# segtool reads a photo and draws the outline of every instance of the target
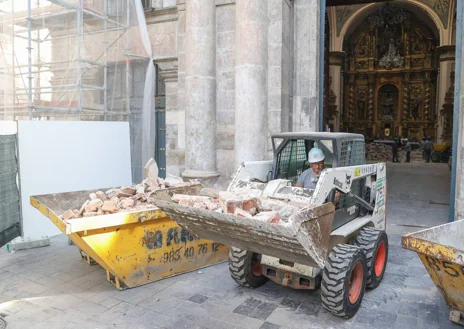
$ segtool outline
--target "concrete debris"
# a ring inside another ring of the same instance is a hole
[[[159,171],[159,170],[158,166],[156,162],[152,157],[147,163],[144,168],[144,172],[145,176],[149,181],[153,182],[157,182]]]

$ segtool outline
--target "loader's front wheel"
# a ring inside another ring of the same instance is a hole
[[[371,228],[365,228],[360,233],[356,239],[356,243],[365,253],[367,261],[368,274],[367,275],[367,288],[376,288],[382,280],[385,272],[388,258],[388,237],[385,231]]]
[[[343,244],[338,244],[329,255],[326,265],[323,271],[323,276],[321,286],[321,297],[323,307],[335,315],[346,318],[350,318],[356,314],[361,304],[366,286],[367,276],[367,269],[366,258],[363,251],[359,248],[355,246]]]
[[[229,268],[231,276],[236,282],[242,286],[256,288],[264,284],[268,279],[263,275],[262,271],[261,259],[261,255],[250,251],[239,249],[240,248],[231,247],[229,255]]]

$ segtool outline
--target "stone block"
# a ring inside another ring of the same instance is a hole
[[[218,126],[219,125],[234,125],[234,118],[235,114],[234,111],[228,111],[219,110],[218,109],[216,118]]]
[[[235,54],[233,50],[218,50],[216,56],[217,65],[217,69],[218,71],[227,70],[233,70],[235,63]]]
[[[216,8],[216,29],[217,33],[228,31],[234,31],[235,29],[235,6],[221,6]],[[223,2],[230,2],[230,0],[220,0]]]
[[[230,128],[218,126],[217,128],[216,137],[216,148],[221,149],[233,150],[234,148],[234,135],[235,133],[233,127]]]
[[[217,49],[220,50],[224,50],[233,51],[234,49],[234,43],[235,45],[234,39],[235,33],[232,31],[229,31],[225,32],[217,33],[216,39],[217,41]]]
[[[222,71],[217,73],[217,87],[218,91],[222,91],[225,92],[232,90],[234,90],[235,86],[235,75],[233,71]]]

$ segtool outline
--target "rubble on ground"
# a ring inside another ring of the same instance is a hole
[[[393,155],[392,150],[392,146],[390,145],[379,143],[367,143],[366,146],[366,157],[367,161],[391,162],[392,162]],[[406,154],[404,151],[400,151],[398,156],[399,162],[404,162],[406,159]]]

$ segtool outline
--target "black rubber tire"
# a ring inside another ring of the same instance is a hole
[[[346,318],[350,318],[354,316],[360,307],[363,299],[367,278],[367,271],[366,258],[364,252],[358,247],[345,244],[340,244],[334,247],[327,260],[323,273],[321,288],[321,297],[323,307],[334,315]],[[363,279],[360,294],[357,300],[354,304],[349,301],[349,284],[351,275],[355,266],[359,261],[362,265],[363,271]]]
[[[367,266],[368,270],[366,287],[369,288],[374,289],[379,285],[382,280],[387,266],[388,260],[388,237],[385,231],[372,228],[364,228],[357,237],[356,241],[356,245],[360,247],[365,253],[367,261]],[[379,245],[384,242],[386,250],[386,255],[385,264],[381,273],[378,277],[373,269],[375,265],[375,261]]]
[[[431,161],[437,163],[439,163],[441,159],[441,154],[437,152],[433,152],[431,155]]]
[[[252,270],[252,266],[256,261],[260,261],[261,255],[254,253],[250,251],[240,249],[231,246],[229,254],[229,269],[231,277],[240,285],[245,287],[256,288],[262,285],[267,282],[268,278],[263,275],[257,276],[253,274]]]

